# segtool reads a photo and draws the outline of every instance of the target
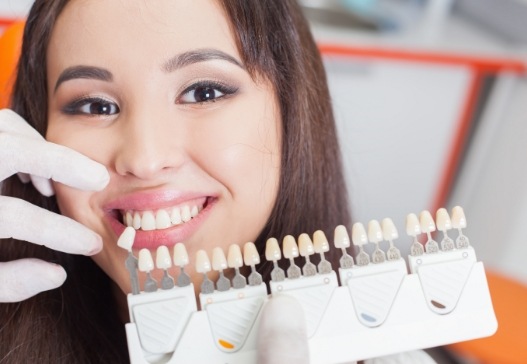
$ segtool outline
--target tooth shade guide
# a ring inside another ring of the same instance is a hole
[[[316,275],[317,271],[316,267],[310,260],[310,255],[313,255],[315,252],[313,243],[310,238],[308,234],[304,233],[299,236],[298,241],[300,255],[305,258],[305,263],[302,268],[302,272],[304,276],[312,276]]]
[[[243,259],[240,247],[236,244],[230,244],[228,252],[228,266],[235,269],[235,274],[232,280],[232,287],[236,289],[240,289],[244,288],[247,284],[245,277],[240,273],[239,268],[243,266]]]
[[[262,277],[256,270],[255,265],[260,263],[260,257],[255,245],[251,242],[249,242],[244,245],[244,262],[246,265],[251,267],[251,272],[248,277],[248,282],[250,286],[258,286],[263,282]]]
[[[326,260],[325,256],[325,252],[329,251],[329,244],[327,239],[323,231],[317,230],[313,235],[313,243],[315,252],[319,254],[320,258],[320,261],[317,267],[320,274],[327,274],[332,272],[332,267],[330,262]]]
[[[216,289],[220,292],[230,290],[231,286],[230,280],[224,276],[224,269],[228,269],[227,261],[224,253],[222,249],[218,247],[213,249],[213,259],[212,263],[213,269],[219,273],[219,276],[216,282]]]

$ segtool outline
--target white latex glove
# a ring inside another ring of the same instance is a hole
[[[260,323],[257,342],[258,352],[258,364],[275,364],[279,363],[298,364],[309,364],[309,353],[307,335],[307,330],[305,324],[305,319],[303,310],[299,303],[292,297],[281,295],[270,299],[264,306]]]
[[[54,193],[50,179],[83,190],[102,190],[109,181],[109,175],[104,166],[68,148],[48,142],[24,120],[17,114],[10,110],[0,110],[0,182],[17,172],[22,181],[27,182],[31,180],[35,187],[45,196],[50,196]],[[100,236],[84,226],[71,219],[38,207],[20,199],[0,195],[0,238],[16,238],[68,253],[88,255],[93,255],[102,249],[102,241]],[[23,300],[43,291],[59,287],[65,281],[66,273],[62,267],[36,259],[22,259],[15,261],[0,263],[0,302],[15,302]]]

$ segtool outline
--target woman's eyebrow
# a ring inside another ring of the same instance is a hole
[[[110,82],[113,80],[113,76],[111,72],[105,69],[97,67],[91,66],[86,66],[80,65],[67,68],[60,74],[58,78],[55,86],[54,91],[56,91],[61,84],[66,81],[74,79],[92,79]]]
[[[245,68],[237,59],[226,53],[222,51],[214,49],[199,49],[178,54],[171,58],[162,65],[163,71],[169,73],[181,68],[195,63],[218,59],[227,61],[245,70]]]

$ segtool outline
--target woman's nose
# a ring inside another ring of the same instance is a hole
[[[153,179],[168,171],[178,169],[184,162],[186,158],[182,144],[177,141],[182,139],[177,134],[174,126],[159,119],[155,120],[139,119],[130,119],[123,122],[121,129],[122,139],[115,160],[115,169],[118,174],[124,176],[134,176],[140,179]]]

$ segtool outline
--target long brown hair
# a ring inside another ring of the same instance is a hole
[[[271,81],[277,93],[282,119],[282,166],[278,197],[268,222],[255,243],[263,254],[266,238],[275,237],[281,240],[287,234],[297,236],[301,233],[322,229],[330,237],[336,224],[350,224],[347,198],[335,128],[325,73],[318,50],[296,0],[219,0],[231,22],[232,30],[245,65],[253,77],[263,76]],[[46,292],[18,304],[0,304],[0,363],[15,363],[32,361],[56,363],[107,363],[128,362],[124,326],[118,319],[112,297],[110,280],[89,258],[64,254],[31,244],[6,239],[0,243],[0,262],[31,256],[61,264],[68,273],[68,279],[61,288]],[[36,0],[27,19],[17,77],[11,107],[44,136],[46,129],[47,101],[46,50],[55,22],[68,0]],[[55,212],[59,212],[55,199],[42,197],[30,184],[22,184],[15,175],[4,182],[3,194],[18,197]],[[268,280],[269,264],[264,262],[259,268]]]

